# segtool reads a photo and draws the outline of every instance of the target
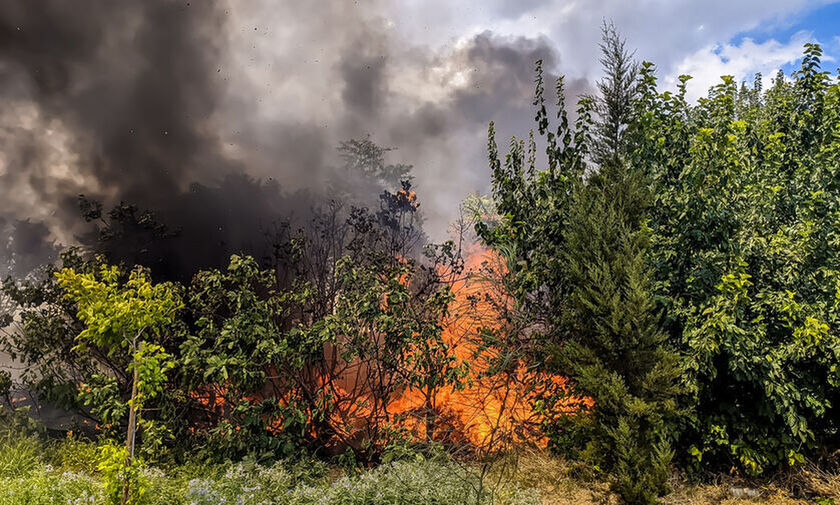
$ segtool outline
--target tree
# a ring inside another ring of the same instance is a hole
[[[625,42],[618,33],[614,25],[605,21],[602,27],[602,40],[600,44],[602,55],[600,61],[605,77],[597,83],[599,93],[594,99],[598,120],[595,125],[595,142],[593,152],[594,160],[599,166],[623,157],[627,149],[626,131],[631,121],[637,93],[637,83],[638,65],[633,59],[633,55],[625,48]]]
[[[96,374],[104,370],[116,381],[117,389],[127,394],[131,387],[131,378],[126,371],[128,359],[125,353],[114,354],[93,344],[87,345],[84,350],[76,348],[77,337],[84,327],[77,317],[75,304],[66,298],[55,273],[61,269],[55,265],[47,265],[42,272],[20,279],[9,277],[2,283],[2,293],[9,302],[7,317],[0,321],[0,349],[24,365],[20,379],[23,384],[33,390],[41,399],[66,410],[81,411],[82,415],[88,415],[81,408],[77,388],[79,384],[91,381]],[[100,264],[94,260],[84,258],[77,249],[70,248],[61,254],[61,266],[85,273],[94,273]]]
[[[686,383],[695,415],[687,417],[679,448],[681,456],[704,466],[755,474],[802,462],[805,458],[838,447],[837,403],[840,399],[837,286],[838,266],[837,224],[840,195],[838,184],[838,87],[820,68],[821,48],[808,43],[800,68],[789,81],[779,74],[765,90],[759,77],[753,87],[740,86],[728,75],[694,106],[684,99],[686,77],[682,77],[679,93],[657,91],[653,65],[643,65],[641,94],[631,129],[631,156],[634,165],[647,173],[655,185],[651,221],[655,290],[668,315],[666,327],[672,342],[687,358]]]
[[[603,166],[574,192],[562,258],[569,271],[570,294],[566,304],[564,340],[555,350],[556,368],[574,379],[574,391],[592,399],[593,405],[587,415],[572,419],[582,427],[586,447],[583,454],[586,459],[612,475],[612,487],[630,504],[656,503],[656,497],[666,493],[671,453],[669,443],[676,414],[680,372],[677,354],[669,348],[666,335],[660,327],[661,318],[654,301],[648,259],[650,231],[645,224],[647,189],[642,178],[620,164]]]
[[[600,95],[579,101],[579,118],[573,130],[569,128],[564,105],[562,78],[557,85],[559,126],[556,133],[550,131],[544,103],[541,63],[537,63],[536,98],[538,132],[547,138],[548,169],[537,172],[534,166],[535,143],[532,135],[528,142],[513,140],[503,166],[499,161],[491,123],[489,147],[495,202],[502,219],[493,226],[481,222],[476,229],[482,238],[506,257],[510,271],[505,282],[530,322],[518,326],[519,345],[510,345],[538,363],[548,354],[553,370],[571,376],[574,393],[588,396],[595,405],[587,412],[579,412],[553,428],[556,448],[579,449],[582,442],[587,461],[610,474],[614,489],[631,503],[652,503],[665,491],[670,455],[671,424],[676,413],[679,369],[677,354],[670,349],[653,296],[649,258],[650,231],[646,224],[649,196],[646,174],[627,166],[627,132],[633,118],[636,95],[636,67],[612,26],[605,25],[602,47],[606,77],[599,83]],[[589,153],[596,164],[588,167]],[[550,411],[551,401],[541,407]]]
[[[646,173],[628,165],[626,132],[632,120],[637,92],[637,67],[612,25],[604,24],[601,61],[607,75],[598,85],[596,135],[593,150],[598,167],[590,176],[576,185],[572,194],[562,256],[568,272],[570,289],[565,317],[565,340],[557,349],[555,357],[560,369],[574,378],[574,390],[592,399],[594,404],[589,415],[581,418],[587,443],[584,453],[588,459],[612,474],[612,486],[628,503],[641,504],[654,503],[665,493],[671,456],[670,441],[677,412],[680,371],[678,354],[672,350],[661,327],[661,314],[655,303],[649,259],[651,234],[647,222],[650,198]]]
[[[90,343],[112,354],[128,349],[131,356],[132,391],[127,403],[128,419],[124,451],[115,451],[106,447],[103,452],[109,456],[103,466],[122,481],[120,502],[124,505],[138,501],[140,490],[136,486],[137,473],[134,462],[137,425],[142,423],[141,416],[144,403],[159,394],[166,380],[165,374],[173,365],[171,358],[153,339],[172,322],[174,315],[182,306],[179,293],[171,283],[152,284],[148,272],[140,268],[133,269],[125,280],[119,267],[103,264],[97,273],[78,273],[69,267],[55,273],[68,298],[76,303],[78,319],[86,326],[79,334],[77,349],[82,350]],[[101,391],[95,391],[83,384],[81,393],[91,401],[98,398],[103,401],[93,407],[101,412],[106,409],[122,411],[119,398],[102,398]],[[124,459],[122,471],[116,472],[114,461]],[[117,501],[117,488],[112,486],[110,495],[113,501]],[[102,377],[103,382],[107,383],[109,379]]]

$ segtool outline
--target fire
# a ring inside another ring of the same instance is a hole
[[[415,191],[408,189],[404,188],[397,191],[395,195],[397,200],[401,205],[410,206],[416,209],[419,205],[417,201],[417,196]]]
[[[444,385],[433,389],[416,387],[395,390],[384,395],[364,382],[370,371],[370,363],[355,361],[347,363],[336,359],[341,350],[332,346],[324,350],[326,363],[305,372],[313,390],[332,406],[328,414],[335,447],[352,446],[364,439],[377,443],[376,434],[395,429],[400,430],[417,440],[435,440],[486,452],[504,450],[516,444],[527,444],[544,447],[548,442],[540,427],[551,418],[577,411],[583,405],[591,405],[589,400],[565,395],[567,384],[565,377],[529,369],[524,362],[515,359],[501,371],[493,368],[500,358],[506,358],[505,349],[481,345],[477,337],[483,332],[513,332],[503,315],[513,305],[497,281],[505,271],[501,259],[489,250],[475,249],[466,257],[464,270],[452,284],[454,298],[448,315],[442,323],[443,331],[442,339],[459,362],[467,364],[467,376],[459,387]],[[205,411],[224,417],[229,410],[225,405],[227,390],[225,385],[212,385],[193,397]],[[542,412],[536,406],[546,397],[565,398],[553,404],[552,412]],[[276,434],[283,430],[283,419],[268,422],[267,430]],[[259,402],[271,395],[267,386],[266,392],[244,398],[252,402]],[[279,388],[274,388],[274,400],[285,406],[287,399],[275,396]],[[311,436],[318,436],[313,425]]]
[[[444,322],[444,339],[458,359],[470,364],[466,388],[459,389],[448,386],[435,391],[432,403],[439,411],[445,425],[442,430],[461,430],[454,436],[469,442],[475,448],[494,451],[508,447],[512,444],[530,444],[544,447],[548,441],[540,429],[549,416],[556,416],[579,410],[582,399],[568,396],[551,414],[538,412],[535,406],[541,397],[564,392],[567,386],[565,378],[529,370],[523,361],[517,362],[507,370],[493,373],[493,358],[501,357],[502,349],[482,348],[476,339],[481,331],[508,331],[500,313],[511,306],[511,301],[497,282],[505,270],[501,260],[493,252],[476,248],[466,257],[465,274],[452,285],[455,297],[450,315]],[[393,403],[392,412],[416,412],[428,401],[422,391],[407,390]],[[407,421],[416,437],[423,438],[453,437],[453,433],[436,433],[429,437],[424,424],[408,416]]]

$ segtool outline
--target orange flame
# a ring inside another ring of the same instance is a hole
[[[494,361],[506,357],[504,349],[481,345],[478,338],[481,332],[501,332],[512,331],[502,314],[513,305],[498,281],[505,270],[503,262],[494,252],[475,248],[466,258],[464,272],[452,285],[454,296],[449,315],[442,321],[444,341],[456,359],[469,365],[466,379],[461,387],[446,385],[434,389],[408,388],[382,399],[376,396],[362,380],[370,364],[359,362],[348,363],[336,368],[312,373],[318,394],[332,402],[329,421],[341,442],[347,444],[370,433],[372,428],[404,429],[416,440],[435,440],[456,443],[483,451],[505,450],[518,443],[545,447],[549,441],[541,429],[544,423],[558,416],[575,412],[592,403],[589,399],[564,395],[568,384],[564,377],[530,369],[523,361],[517,359],[503,370],[495,372]],[[228,409],[225,405],[226,386],[211,385],[201,393],[192,395],[204,409],[223,417]],[[565,398],[553,403],[553,412],[542,412],[535,407],[543,397],[552,396]],[[283,420],[274,420],[265,428],[277,435],[283,428]],[[341,351],[329,347],[325,352],[326,361],[332,361]],[[254,402],[263,400],[267,395],[259,394],[245,399]],[[282,398],[275,400],[284,405]]]
[[[535,407],[540,397],[565,390],[568,385],[564,377],[531,370],[520,359],[506,370],[493,373],[493,358],[505,358],[503,349],[481,347],[477,339],[481,331],[508,331],[501,313],[513,305],[501,288],[500,277],[506,270],[500,258],[492,251],[476,248],[469,253],[465,262],[465,275],[452,284],[455,297],[450,315],[445,319],[443,338],[457,358],[470,364],[466,387],[461,389],[447,386],[434,391],[432,402],[451,426],[445,428],[461,430],[456,436],[483,450],[496,450],[507,448],[512,444],[530,444],[544,447],[548,441],[540,428],[548,418],[576,411],[582,404],[590,401],[570,396],[559,403],[550,414],[539,412]],[[422,391],[406,390],[392,405],[391,412],[411,412],[421,410],[424,402],[429,403]],[[424,439],[428,436],[424,423],[408,421],[413,432],[419,438]]]

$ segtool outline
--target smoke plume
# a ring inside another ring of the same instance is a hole
[[[258,2],[192,1],[14,0],[0,4],[0,187],[0,216],[11,238],[15,223],[27,223],[26,239],[6,241],[7,256],[50,259],[56,244],[69,245],[84,241],[91,226],[79,217],[78,194],[105,202],[105,208],[123,201],[154,212],[158,219],[180,234],[170,245],[176,271],[218,265],[232,252],[258,253],[267,231],[280,222],[306,219],[312,207],[329,198],[330,183],[348,177],[335,150],[341,140],[369,136],[379,145],[395,147],[390,161],[414,164],[415,183],[431,237],[443,238],[460,200],[470,192],[488,190],[484,137],[488,120],[503,120],[501,134],[524,134],[530,126],[534,60],[543,58],[547,68],[558,72],[563,64],[545,39],[503,38],[487,32],[437,48],[415,45],[401,36],[385,16],[384,2]],[[570,83],[570,96],[588,90],[584,80]]]

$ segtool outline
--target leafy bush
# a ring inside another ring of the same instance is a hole
[[[658,92],[652,64],[642,68],[636,118],[630,128],[633,164],[651,175],[655,201],[649,218],[654,232],[651,260],[656,272],[656,291],[668,314],[671,341],[682,349],[687,365],[686,385],[694,392],[689,400],[697,416],[689,419],[682,441],[683,457],[723,470],[734,466],[752,474],[802,462],[819,447],[827,451],[838,447],[840,384],[840,274],[838,228],[840,213],[840,112],[840,86],[820,69],[821,48],[807,43],[801,67],[788,81],[780,72],[765,91],[759,75],[751,88],[727,76],[694,106],[685,102],[685,76],[678,93]]]

